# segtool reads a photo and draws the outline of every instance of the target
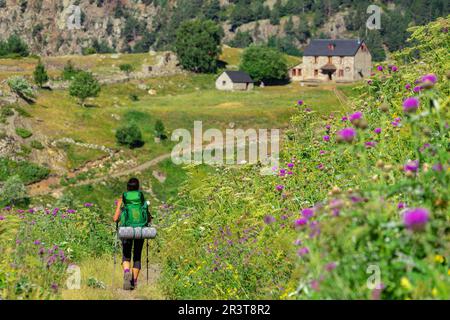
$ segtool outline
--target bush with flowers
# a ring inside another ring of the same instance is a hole
[[[105,221],[97,207],[90,203],[85,204],[73,209],[62,208],[42,209],[30,209],[26,210],[7,207],[0,211],[0,270],[0,299],[49,299],[58,298],[68,276],[68,267],[73,263],[77,263],[86,257],[99,256],[103,254],[112,252],[113,230],[109,221]]]
[[[450,295],[450,266],[449,161],[450,45],[448,33],[450,16],[411,30],[411,47],[396,54],[394,64],[380,66],[368,82],[360,90],[362,95],[352,103],[352,109],[344,114],[317,115],[307,101],[297,104],[298,112],[293,118],[282,156],[282,161],[272,176],[262,176],[257,166],[219,168],[216,173],[196,183],[196,189],[187,184],[180,194],[171,213],[167,215],[168,227],[164,230],[162,243],[164,267],[161,281],[169,297],[190,299],[203,298],[250,299],[259,298],[292,299],[447,299]],[[199,169],[193,166],[190,171],[191,180],[200,179]]]

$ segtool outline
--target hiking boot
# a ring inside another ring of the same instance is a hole
[[[127,269],[124,273],[124,278],[123,289],[126,290],[132,290],[132,280],[133,278],[131,272],[128,270]]]
[[[137,289],[137,279],[133,279],[131,283],[131,290]]]

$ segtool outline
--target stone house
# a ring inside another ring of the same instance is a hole
[[[371,54],[364,41],[356,39],[347,40],[341,39],[319,39],[312,40],[304,51],[303,62],[289,70],[289,74],[292,81],[297,81],[328,82],[332,81],[337,82],[354,82],[369,77],[372,70],[372,59]]]
[[[229,90],[248,91],[254,89],[254,82],[252,78],[246,73],[241,71],[225,71],[217,78],[216,83],[216,89],[221,90]]]

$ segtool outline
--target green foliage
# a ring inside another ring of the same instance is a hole
[[[35,69],[33,73],[34,80],[36,84],[40,87],[42,87],[49,79],[47,72],[44,65],[41,60],[40,60]]]
[[[130,64],[121,64],[120,66],[119,64],[119,69],[123,72],[128,76],[129,76],[129,75],[133,70],[134,69],[132,65]]]
[[[27,45],[19,36],[15,35],[11,35],[6,41],[0,41],[0,57],[25,57],[29,55],[29,50]]]
[[[280,81],[285,81],[287,77],[287,71],[288,69],[287,62],[283,54],[276,50],[265,46],[259,46],[253,45],[246,49],[243,54],[240,66],[240,69],[246,72],[257,82],[262,81],[269,83]]]
[[[229,44],[231,47],[240,48],[245,48],[252,44],[253,43],[253,39],[250,33],[248,32],[244,32],[238,31],[233,39],[233,40],[230,41]]]
[[[0,298],[5,299],[50,299],[61,298],[61,291],[64,287],[68,275],[66,271],[70,265],[87,257],[99,257],[103,255],[112,253],[113,228],[109,222],[110,216],[107,221],[98,207],[87,205],[28,211],[24,213],[15,209],[0,212],[4,220],[0,221],[0,253],[3,257],[0,263]],[[105,284],[94,279],[89,279],[90,287],[103,288]],[[23,218],[20,220],[17,213]],[[11,264],[15,268],[10,268]]]
[[[26,161],[15,161],[8,159],[4,158],[0,158],[0,181],[6,181],[11,175],[18,174],[22,181],[26,184],[28,184],[39,181],[46,178],[50,173],[49,169],[40,166]]]
[[[35,97],[35,93],[32,87],[29,83],[25,78],[19,76],[15,76],[15,77],[10,78],[6,81],[11,90],[15,93],[20,97],[27,101],[33,100]]]
[[[20,136],[20,137],[24,139],[28,138],[32,136],[32,132],[31,132],[28,130],[24,128],[16,128],[15,130],[16,134]]]
[[[163,270],[161,282],[171,298],[203,299],[448,299],[450,288],[449,178],[448,127],[450,96],[448,81],[450,43],[444,30],[449,24],[450,16],[426,26],[410,29],[412,47],[395,54],[396,73],[386,68],[371,78],[371,82],[360,87],[360,96],[350,101],[351,109],[326,115],[321,114],[307,101],[297,108],[281,153],[280,164],[271,175],[261,175],[260,166],[219,167],[205,175],[199,166],[189,166],[189,180],[172,201],[174,205],[162,208],[160,212],[168,225],[162,245]],[[419,228],[413,230],[404,222],[406,210],[423,207],[429,211],[429,220]],[[404,87],[430,73],[436,74],[438,81],[416,94]],[[421,102],[416,113],[404,113],[402,107],[403,99],[415,95]],[[356,129],[356,139],[350,143],[339,143],[338,132],[347,126]],[[343,121],[342,117],[361,110],[364,122]],[[371,288],[367,284],[376,277],[376,270],[381,271],[379,287]],[[417,170],[404,169],[410,159],[418,161]],[[374,128],[381,128],[381,133],[374,132]]]
[[[159,118],[155,123],[155,136],[161,139],[166,139],[167,137],[165,133],[165,127],[163,123]]]
[[[19,201],[23,199],[27,196],[26,189],[21,179],[18,175],[13,175],[6,180],[1,188],[1,195],[0,202],[8,204],[15,204]]]
[[[116,139],[119,144],[129,146],[127,147],[133,148],[140,147],[143,143],[141,130],[139,128],[134,122],[131,122],[118,129],[116,132]]]
[[[44,146],[40,141],[34,140],[32,142],[31,140],[30,146],[35,149],[39,150],[43,150],[44,148]]]
[[[90,97],[97,97],[101,89],[99,83],[93,76],[91,72],[79,71],[75,76],[69,87],[69,93],[70,95],[79,99],[79,103],[83,106],[86,99]]]
[[[182,66],[188,70],[196,72],[214,72],[217,67],[217,60],[221,50],[220,44],[223,36],[223,29],[211,20],[194,20],[183,23],[176,32],[175,50]]]
[[[74,78],[81,70],[75,68],[71,60],[68,60],[65,66],[64,67],[62,74],[62,79],[67,81],[69,80],[73,80]]]

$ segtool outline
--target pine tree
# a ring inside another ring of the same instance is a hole
[[[33,73],[35,83],[40,87],[42,88],[43,86],[49,79],[47,72],[44,65],[40,59],[38,63],[39,64],[37,64]]]

